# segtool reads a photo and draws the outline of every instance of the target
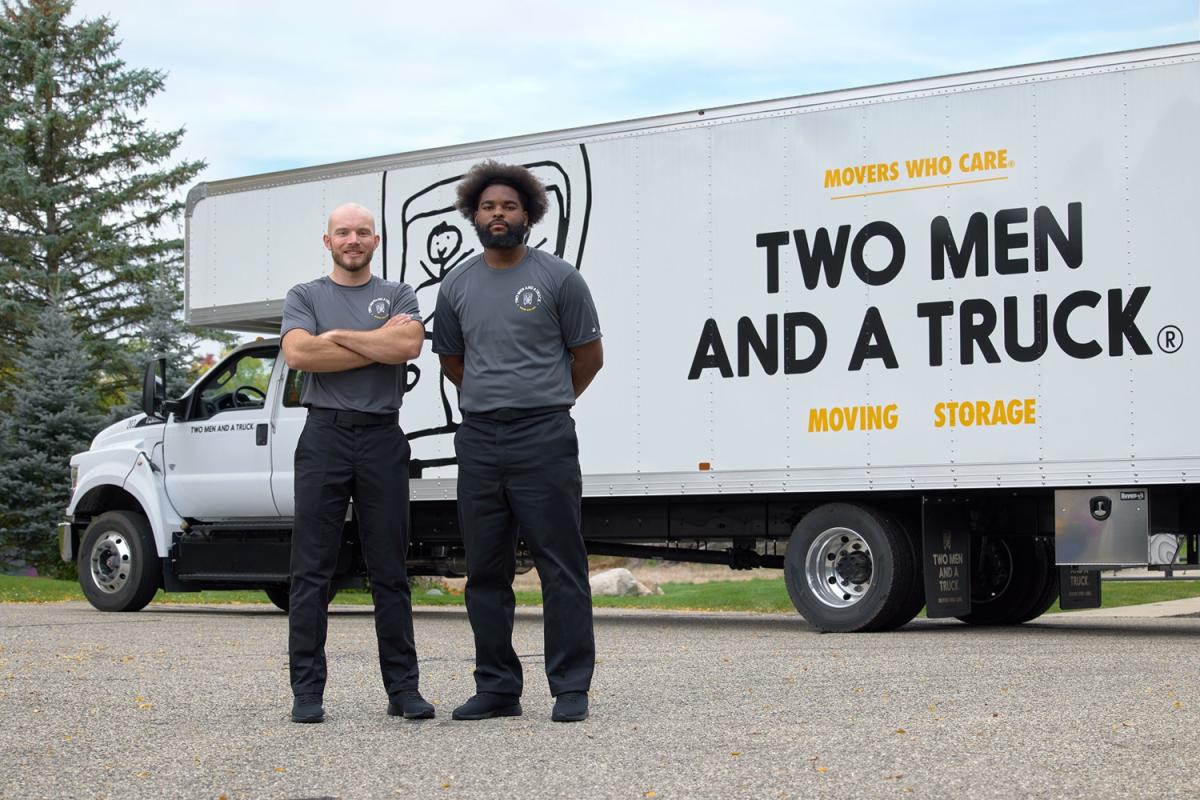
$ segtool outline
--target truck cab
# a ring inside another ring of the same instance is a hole
[[[165,363],[155,361],[147,368],[142,414],[112,425],[97,436],[88,450],[71,458],[72,474],[78,481],[59,534],[63,559],[77,561],[82,588],[93,605],[105,611],[140,610],[160,587],[170,591],[261,587],[280,606],[286,608],[293,506],[293,454],[308,411],[299,403],[302,372],[287,368],[277,339],[262,339],[238,347],[175,401],[164,398]],[[357,550],[352,512],[334,586],[360,585],[365,571]]]

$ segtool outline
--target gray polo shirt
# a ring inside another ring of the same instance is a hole
[[[582,276],[571,264],[541,250],[530,248],[522,261],[507,270],[489,267],[480,254],[457,267],[441,282],[433,322],[433,350],[440,355],[463,355],[465,367],[459,398],[462,411],[483,412],[504,408],[530,408],[574,405],[575,397],[570,374],[571,355],[567,350],[601,338],[600,326],[591,294]]]
[[[315,335],[334,329],[365,331],[379,328],[391,317],[404,313],[421,320],[415,291],[407,284],[384,280],[375,275],[363,286],[349,287],[337,284],[328,276],[297,285],[290,290],[284,304],[281,337],[297,327]],[[373,363],[359,368],[339,372],[305,373],[300,399],[303,405],[372,413],[384,413],[397,410],[401,405],[404,386],[404,366]]]

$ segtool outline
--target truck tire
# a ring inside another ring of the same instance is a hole
[[[898,605],[895,616],[888,620],[882,630],[892,630],[902,627],[916,617],[925,605],[925,590],[923,578],[922,563],[920,548],[914,544],[909,549],[912,555],[912,566],[910,587],[905,601]],[[903,524],[898,518],[887,517],[884,521],[892,523],[902,537],[911,544],[916,541],[908,533],[913,529]]]
[[[989,536],[982,539],[978,552],[973,554],[971,578],[972,609],[969,614],[957,618],[964,622],[976,625],[1012,625],[1026,621],[1047,590],[1048,570],[1044,549],[1033,536]]]
[[[907,622],[912,616],[905,617],[914,602],[915,583],[913,578],[915,559],[912,543],[899,525],[877,511],[857,504],[831,503],[814,509],[802,518],[791,536],[785,558],[785,581],[789,595],[798,612],[818,630],[829,632],[888,631]]]
[[[128,511],[110,511],[97,516],[86,529],[77,558],[77,569],[80,585],[89,602],[98,610],[110,612],[138,611],[146,606],[157,592],[161,582],[160,564],[149,522],[142,514]]]
[[[286,585],[280,586],[273,586],[265,588],[265,592],[269,600],[279,609],[285,612],[289,611],[290,601],[290,588]]]
[[[1037,537],[1035,543],[1041,551],[1041,556],[1046,565],[1046,576],[1042,583],[1042,590],[1029,609],[1025,611],[1017,621],[1022,622],[1027,622],[1040,616],[1050,609],[1058,598],[1059,590],[1058,571],[1055,563],[1054,540],[1047,537]]]
[[[290,608],[290,587],[287,585],[277,586],[268,587],[264,590],[269,600],[279,609],[287,613]],[[332,602],[338,591],[336,588],[331,588],[329,592],[328,602]]]

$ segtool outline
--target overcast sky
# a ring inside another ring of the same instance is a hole
[[[1200,0],[1144,0],[1135,3],[1094,0],[975,2],[968,0],[681,1],[609,0],[603,3],[547,2],[337,2],[309,0],[78,0],[77,15],[108,16],[117,23],[121,57],[130,65],[167,71],[166,89],[145,112],[160,127],[187,127],[181,156],[204,159],[209,165],[199,180],[211,180],[526,133],[865,85],[1200,39]]]

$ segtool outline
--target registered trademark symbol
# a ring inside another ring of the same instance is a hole
[[[1178,351],[1181,347],[1183,343],[1183,337],[1182,332],[1176,325],[1167,325],[1160,330],[1158,334],[1157,341],[1159,348],[1165,353],[1173,353]]]

